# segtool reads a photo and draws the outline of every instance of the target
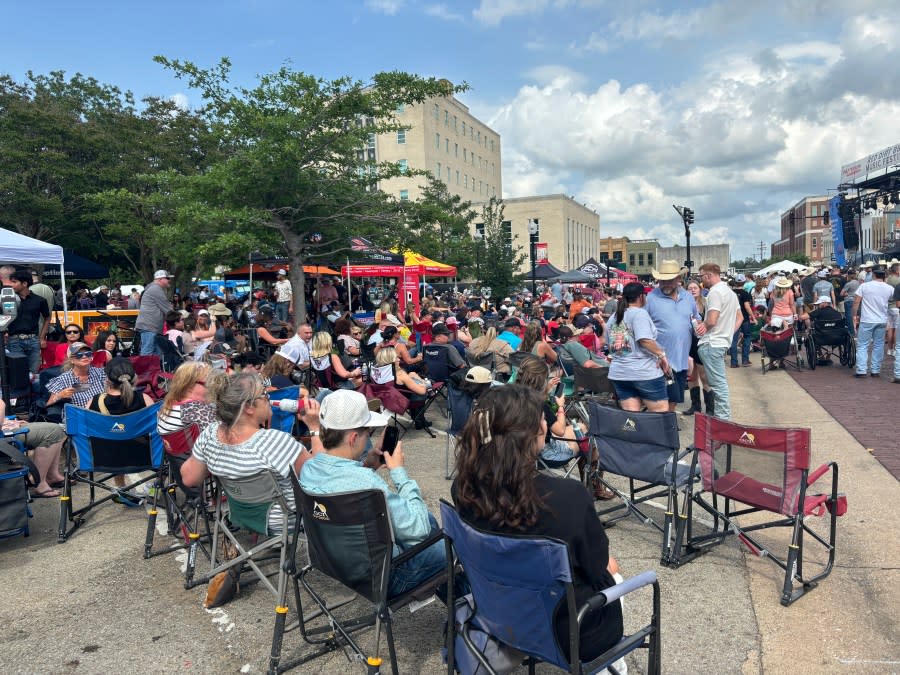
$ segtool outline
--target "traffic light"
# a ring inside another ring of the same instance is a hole
[[[830,222],[830,214],[828,209],[825,209],[823,213],[823,225],[828,226]]]
[[[683,218],[686,225],[690,225],[694,223],[694,212],[692,209],[685,207],[683,211]]]

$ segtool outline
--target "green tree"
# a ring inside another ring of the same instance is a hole
[[[464,90],[466,86],[400,72],[378,73],[367,84],[347,77],[327,81],[286,67],[260,77],[254,88],[234,88],[229,84],[230,61],[223,58],[214,69],[202,69],[191,63],[156,56],[157,61],[200,91],[207,104],[211,125],[227,155],[208,170],[187,179],[200,208],[235,210],[276,233],[291,264],[290,278],[296,299],[304,297],[305,278],[302,264],[326,258],[340,259],[352,235],[369,236],[381,244],[395,244],[405,239],[404,214],[398,202],[376,189],[379,181],[401,174],[399,165],[368,161],[364,151],[371,136],[407,128],[397,122],[395,114],[400,105],[422,104],[428,99]],[[297,301],[295,308],[299,321],[305,321],[305,304]]]
[[[493,197],[482,207],[481,220],[484,226],[484,233],[481,249],[485,263],[481,268],[482,285],[491,288],[491,297],[501,298],[513,291],[521,281],[522,277],[519,270],[527,260],[523,247],[516,245],[516,237],[512,237],[504,218],[504,205],[502,199]]]
[[[410,231],[409,248],[430,258],[457,267],[457,277],[465,278],[474,275],[475,270],[474,243],[470,234],[470,225],[477,217],[470,201],[465,201],[458,195],[451,194],[445,184],[439,180],[429,177],[421,198],[410,206],[410,213],[407,221]]]

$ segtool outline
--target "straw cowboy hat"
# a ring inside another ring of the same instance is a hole
[[[658,272],[655,268],[651,272],[653,278],[660,281],[665,280],[671,280],[681,275],[683,270],[677,262],[672,260],[661,261]]]
[[[775,285],[780,288],[792,288],[793,284],[792,280],[786,277],[781,277],[776,281]]]

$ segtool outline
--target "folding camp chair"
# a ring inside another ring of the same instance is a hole
[[[408,430],[408,426],[399,421],[398,416],[406,414],[409,410],[411,401],[407,394],[396,386],[394,364],[387,364],[380,366],[372,365],[367,371],[367,379],[360,391],[366,396],[367,400],[377,399],[381,403],[381,407],[392,414],[394,425],[399,428],[401,438]]]
[[[156,348],[162,355],[160,362],[161,367],[164,372],[172,373],[184,362],[184,356],[169,338],[158,334],[155,338]]]
[[[168,386],[168,382],[172,377],[172,373],[167,373],[162,370],[160,357],[155,354],[150,355],[136,356],[129,357],[137,376],[135,388],[142,388],[153,400],[159,400],[165,397]]]
[[[50,393],[47,386],[51,379],[60,375],[62,370],[60,366],[55,366],[43,370],[38,374],[39,391],[37,396],[33,402],[31,415],[32,421],[40,421],[61,423],[62,419],[63,404],[59,403],[52,405],[46,404],[50,397]]]
[[[615,390],[609,379],[609,368],[604,366],[597,368],[588,368],[573,362],[574,376],[574,391],[578,393],[610,402],[615,402]]]
[[[769,428],[751,427],[699,414],[695,416],[694,463],[700,467],[703,492],[695,492],[687,504],[687,516],[679,521],[677,539],[684,542],[683,556],[675,562],[686,562],[733,533],[753,554],[770,559],[784,571],[781,604],[787,606],[817,586],[818,581],[828,576],[834,564],[837,518],[846,512],[847,498],[838,492],[838,464],[829,461],[810,472],[810,430],[805,428]],[[791,536],[785,555],[781,558],[752,534],[773,527],[791,528]],[[692,530],[691,509],[695,503],[714,518],[712,532],[696,536]],[[808,487],[830,471],[831,475],[830,491],[825,494],[808,494]],[[820,545],[823,550],[817,555],[810,555],[805,546],[807,542]],[[738,519],[749,514],[767,514],[771,517],[764,521],[759,515],[742,524]],[[809,567],[816,567],[817,574],[809,575]],[[810,521],[821,523],[816,530]],[[828,514],[826,523],[818,519]]]
[[[445,451],[445,479],[450,480],[455,469],[451,471],[451,455],[455,456],[455,451],[451,453],[451,444],[455,448],[455,444],[466,422],[471,416],[477,394],[468,386],[455,386],[451,380],[447,385],[448,407],[450,417],[447,432],[447,437]],[[491,384],[486,384],[483,389],[489,388]]]
[[[60,498],[60,512],[58,540],[62,544],[84,522],[86,514],[93,508],[131,491],[138,486],[156,480],[163,460],[164,449],[162,440],[157,432],[157,419],[161,403],[124,415],[110,416],[69,404],[65,406],[66,431],[69,436],[66,452],[63,494]],[[74,510],[72,498],[72,488],[77,482],[89,485],[89,499],[87,505]],[[120,488],[110,481],[114,476],[149,471],[153,474]],[[107,492],[106,496],[98,499],[95,494],[98,489]]]
[[[281,641],[287,608],[277,617],[269,672],[280,672],[308,662],[326,653],[345,646],[352,651],[356,661],[368,665],[370,674],[379,672],[382,627],[385,634],[393,674],[397,675],[398,668],[392,626],[392,613],[408,604],[430,598],[447,577],[446,570],[441,570],[410,591],[392,598],[387,597],[392,569],[441,540],[443,535],[438,533],[392,558],[394,539],[385,496],[381,489],[329,494],[308,494],[296,485],[298,503],[306,531],[310,563],[293,576],[294,598],[300,618],[300,632],[305,642],[318,646],[317,650],[281,666]],[[310,574],[315,571],[320,572],[353,591],[371,604],[371,608],[359,616],[348,619],[336,617],[331,610],[335,607],[311,583]],[[373,624],[375,628],[374,646],[367,653],[352,634]],[[312,617],[304,617],[300,592],[300,585],[311,596],[317,610]],[[325,626],[312,626],[317,617],[325,617]]]
[[[656,675],[660,672],[661,644],[660,593],[655,571],[649,570],[596,594],[580,607],[576,606],[571,557],[567,545],[562,541],[547,537],[503,535],[482,531],[464,522],[452,505],[442,500],[440,506],[449,561],[458,560],[471,586],[474,607],[469,617],[457,627],[457,604],[454,597],[455,564],[448,565],[448,621],[447,650],[448,672],[475,673],[481,667],[492,675],[496,672],[473,639],[473,633],[486,634],[523,655],[532,674],[537,662],[552,664],[571,673],[594,673],[611,666],[615,661],[640,648],[648,649],[648,673]],[[587,664],[579,660],[579,627],[589,610],[597,610],[640,588],[653,586],[652,615],[649,623],[622,638],[617,644]],[[564,602],[569,621],[569,659],[557,643],[554,618],[559,604]]]
[[[597,512],[607,527],[632,514],[646,524],[658,529],[662,533],[661,560],[663,564],[669,564],[674,542],[674,518],[678,511],[679,491],[684,492],[683,501],[687,501],[690,484],[691,468],[684,459],[691,451],[680,452],[680,441],[676,413],[631,412],[603,405],[591,400],[587,403],[590,417],[589,434],[598,451],[598,472],[592,476],[614,492],[622,503]],[[662,526],[654,520],[644,506],[652,500],[661,498],[666,503]],[[621,489],[607,479],[609,474],[628,478],[628,490]]]
[[[428,377],[432,382],[432,391],[421,413],[424,417],[425,412],[436,400],[441,399],[446,403],[447,394],[445,390],[446,383],[450,379],[453,369],[449,360],[449,350],[456,348],[452,345],[438,344],[433,343],[423,347],[423,360],[426,365]]]
[[[221,572],[234,568],[242,575],[249,572],[275,596],[279,607],[284,605],[287,585],[286,563],[291,535],[300,532],[299,524],[293,504],[288,501],[279,483],[280,476],[267,471],[241,478],[228,478],[214,474],[216,486],[214,501],[216,505],[211,550],[211,568],[205,576],[194,578],[193,561],[189,555],[185,584],[186,588],[205,584]],[[277,504],[279,508],[278,526],[272,527],[270,515]],[[226,546],[235,548],[236,556],[227,559],[223,552]],[[268,568],[277,560],[277,569]],[[277,575],[275,584],[268,578]],[[249,540],[243,542],[245,533],[249,535]]]
[[[334,371],[331,360],[331,354],[320,357],[311,357],[311,368],[316,385],[321,388],[326,388],[334,390],[336,388],[334,380]]]
[[[272,415],[270,423],[270,428],[277,429],[286,433],[293,435],[295,429],[297,417],[295,413],[286,412],[279,407],[272,405]],[[287,399],[291,399],[296,400],[300,398],[299,385],[284,388],[269,392],[268,396],[270,403]]]
[[[165,452],[165,461],[161,467],[156,485],[151,500],[144,555],[145,559],[187,547],[190,562],[186,567],[185,587],[190,587],[188,573],[193,576],[198,550],[210,559],[211,521],[213,515],[211,506],[215,489],[212,478],[208,477],[199,488],[187,487],[181,479],[181,467],[190,455],[194,443],[201,433],[198,425],[192,425],[178,431],[161,436]],[[165,510],[168,535],[180,539],[169,546],[153,551],[159,506]]]
[[[27,433],[27,427],[10,434],[0,433],[0,484],[0,539],[21,535],[25,537],[30,536],[29,520],[32,516],[28,486],[29,478],[35,486],[40,482],[40,475],[36,466],[25,454],[25,445],[16,435],[23,435]]]

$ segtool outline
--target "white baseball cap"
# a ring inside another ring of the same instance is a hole
[[[347,430],[368,427],[379,427],[387,425],[389,419],[385,415],[370,411],[365,396],[359,392],[344,389],[340,389],[326,396],[322,403],[319,416],[320,422],[326,429],[341,430]]]
[[[282,268],[277,271],[277,275],[286,276],[287,274],[286,270]]]
[[[816,305],[827,304],[831,304],[831,298],[828,296],[824,295],[820,295],[814,304]]]
[[[157,270],[154,274],[154,280],[165,278],[175,278],[170,274],[165,270]]]

